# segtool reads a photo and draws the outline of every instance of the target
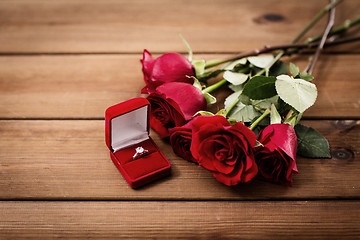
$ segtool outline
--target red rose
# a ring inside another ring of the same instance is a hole
[[[201,110],[206,110],[207,103],[201,91],[197,88],[190,84],[181,82],[171,82],[160,85],[147,98],[151,104],[150,123],[151,127],[159,134],[161,138],[165,138],[169,136],[169,129],[172,128],[183,125],[192,118],[194,114]]]
[[[259,170],[259,174],[263,176],[266,180],[283,184],[291,187],[293,183],[292,179],[292,175],[297,174],[298,172],[295,160],[297,147],[297,138],[293,127],[287,124],[273,124],[268,126],[263,130],[260,133],[257,140],[264,145],[256,148],[255,157]]]
[[[186,76],[195,76],[195,72],[194,68],[188,59],[180,54],[176,53],[167,53],[155,59],[153,59],[150,53],[145,49],[143,53],[143,58],[141,61],[142,65],[142,69],[146,85],[141,91],[141,93],[149,94],[155,90],[155,88],[166,82],[184,82],[188,83],[193,84],[193,79]]]
[[[192,134],[191,152],[195,159],[197,159],[200,165],[211,172],[216,179],[228,186],[235,185],[241,182],[249,182],[257,173],[257,166],[254,159],[253,149],[256,142],[256,136],[250,129],[241,123],[238,122],[231,126],[225,117],[217,115],[218,116],[202,116],[198,117],[192,121]]]
[[[174,128],[170,130],[170,140],[173,150],[176,154],[189,161],[196,162],[198,161],[193,157],[191,152],[190,149],[192,138],[192,124],[193,120],[191,120],[183,126],[177,127]]]

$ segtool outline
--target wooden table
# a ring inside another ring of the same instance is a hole
[[[145,47],[156,55],[168,52],[180,52],[185,54],[186,50],[177,34],[181,32],[192,46],[196,58],[219,58],[268,45],[288,43],[328,1],[307,0],[297,1],[278,0],[176,1],[71,1],[9,0],[0,2],[0,239],[103,239],[107,238],[128,239],[279,239],[302,238],[351,239],[360,238],[360,80],[360,43],[355,43],[329,49],[321,56],[314,73],[319,92],[317,103],[305,114],[303,123],[316,129],[326,136],[331,146],[332,159],[315,159],[297,158],[299,173],[294,179],[294,186],[290,188],[257,180],[235,187],[227,187],[217,182],[209,172],[176,156],[168,143],[161,140],[154,131],[150,134],[172,164],[172,175],[137,190],[131,189],[111,161],[104,139],[104,111],[109,106],[137,96],[144,84],[139,60]],[[360,0],[346,0],[336,9],[336,25],[359,14]],[[309,32],[309,37],[324,30],[326,17]],[[304,68],[310,55],[290,59]]]

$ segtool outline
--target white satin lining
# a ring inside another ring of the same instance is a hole
[[[148,116],[148,108],[149,107],[145,106],[125,114],[123,114],[112,119],[111,120],[111,145],[114,152],[127,147],[149,139],[147,128]]]

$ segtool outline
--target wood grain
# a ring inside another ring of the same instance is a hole
[[[247,199],[252,200],[263,199],[352,199],[360,197],[360,163],[358,147],[360,143],[360,121],[304,121],[303,123],[318,130],[329,140],[333,156],[333,159],[313,159],[297,158],[297,163],[300,174],[294,177],[294,186],[290,188],[257,180],[235,187],[227,187],[216,181],[209,172],[194,164],[177,157],[173,152],[169,144],[160,140],[155,133],[150,134],[172,164],[172,175],[137,190],[131,189],[111,161],[104,140],[104,121],[85,121],[26,121],[16,120],[14,121],[0,121],[0,199],[58,199],[69,200],[73,199],[100,200],[126,200],[136,199],[151,200],[158,199],[169,200],[190,199],[195,200],[238,199]]]
[[[221,7],[218,1],[201,0],[197,1],[186,0],[171,2],[165,0],[147,1],[138,0],[134,1],[116,1],[112,0],[100,1],[73,1],[69,0],[63,1],[22,0],[16,1],[0,1],[0,53],[44,53],[115,52],[140,52],[144,48],[157,52],[180,51],[186,51],[178,35],[180,31],[190,43],[194,51],[203,52],[236,52],[254,49],[266,45],[289,43],[296,35],[328,2],[327,0],[316,1],[310,0],[304,0],[299,4],[293,1],[266,0],[241,1],[233,0],[221,1]],[[346,20],[353,18],[359,14],[360,4],[359,0],[346,0],[338,7],[336,13],[336,25],[341,24]],[[308,36],[321,34],[325,26],[326,17],[315,26]],[[337,49],[340,51],[359,51],[359,43]]]
[[[219,58],[268,45],[288,43],[328,1],[244,0],[205,1],[127,0],[80,1],[4,0],[0,2],[0,239],[240,239],[360,239],[360,151],[360,84],[359,79],[360,42],[329,49],[320,58],[315,70],[315,79],[319,93],[316,104],[304,115],[308,120],[302,122],[320,131],[330,142],[332,159],[309,159],[297,157],[299,175],[294,176],[294,186],[290,188],[257,180],[235,187],[227,187],[216,181],[209,172],[176,156],[168,143],[163,141],[153,132],[150,134],[172,164],[172,175],[135,190],[131,189],[111,161],[104,139],[104,112],[107,107],[130,98],[137,97],[144,84],[139,61],[143,48],[159,54],[166,52],[186,52],[185,48],[178,35],[180,31],[191,45],[196,57],[206,59]],[[336,26],[359,14],[360,0],[345,0],[336,10]],[[326,17],[310,31],[308,37],[323,32]],[[304,68],[309,56],[287,59]],[[220,102],[224,100],[226,92],[217,95]],[[358,25],[351,33],[357,34],[360,29]],[[215,110],[221,107],[221,103],[211,107]]]
[[[110,106],[120,102],[140,95],[140,90],[144,85],[140,62],[141,54],[122,54],[120,55],[43,56],[7,56],[0,57],[0,118],[59,118],[103,118],[105,109]],[[322,55],[314,73],[319,92],[316,104],[306,112],[305,117],[326,118],[360,118],[360,82],[358,81],[359,69],[355,63],[360,62],[360,55]],[[290,59],[303,69],[307,62],[307,56]],[[206,59],[223,58],[230,55],[218,55],[198,54],[197,57]],[[225,94],[219,97],[219,103],[223,102]]]
[[[68,239],[204,239],[320,239],[354,239],[359,237],[359,223],[360,201],[350,201],[280,202],[153,202],[0,202],[0,239],[51,239],[55,238]]]

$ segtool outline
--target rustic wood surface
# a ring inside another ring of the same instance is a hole
[[[51,119],[68,118],[72,119],[85,118],[104,118],[104,112],[107,107],[117,103],[140,95],[140,91],[144,84],[141,69],[140,61],[142,54],[97,55],[63,56],[0,56],[0,119],[15,119],[42,118]],[[360,117],[360,105],[358,75],[358,62],[360,62],[360,54],[337,54],[335,55],[325,55],[319,60],[318,67],[315,71],[316,83],[319,90],[319,96],[314,106],[305,112],[305,117],[320,118],[352,119]],[[306,65],[309,55],[290,59],[295,62],[303,69]],[[202,57],[207,59],[224,58],[232,55],[215,55],[199,54],[198,57]]]
[[[358,237],[359,231],[359,225],[357,219],[360,213],[357,201],[269,201],[219,202],[215,201],[207,202],[179,201],[169,202],[158,201],[120,202],[44,202],[39,201],[35,202],[3,202],[0,206],[0,212],[4,217],[0,219],[1,230],[0,239],[18,239],[19,235],[27,239],[51,239],[55,238],[86,239],[154,239],[163,238],[172,239],[176,238],[187,239],[284,239],[295,238],[309,239],[314,238],[339,239],[347,238],[354,239]]]
[[[257,180],[235,187],[227,187],[217,182],[209,172],[176,156],[168,143],[160,139],[155,132],[151,132],[152,137],[172,164],[172,172],[170,176],[135,190],[131,189],[111,161],[104,137],[104,111],[109,106],[140,95],[143,84],[140,60],[144,47],[158,55],[167,52],[186,52],[177,34],[181,32],[191,44],[197,58],[221,58],[269,44],[274,45],[288,43],[327,2],[310,0],[296,1],[281,0],[175,1],[156,0],[152,1],[70,1],[10,0],[0,2],[0,239],[257,239],[360,239],[360,67],[360,42],[327,49],[325,54],[321,56],[314,73],[319,92],[317,103],[305,114],[303,123],[316,129],[328,139],[331,147],[332,159],[310,159],[297,157],[299,175],[294,176],[294,186],[290,188]],[[359,15],[360,0],[345,0],[336,10],[336,25]],[[296,62],[303,70],[310,54],[286,60]],[[309,34],[313,35],[324,30],[325,18]],[[220,100],[224,98],[225,93],[217,95]],[[360,32],[357,26],[352,32]]]

